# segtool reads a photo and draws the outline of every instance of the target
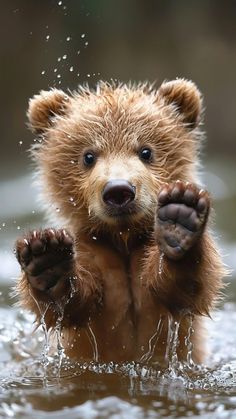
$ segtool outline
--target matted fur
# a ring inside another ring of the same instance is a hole
[[[201,360],[204,345],[200,344],[201,336],[200,316],[209,314],[219,295],[225,270],[207,227],[197,243],[181,261],[173,261],[164,257],[162,273],[159,268],[160,252],[153,235],[158,192],[162,184],[180,180],[184,182],[198,183],[197,170],[202,135],[199,126],[201,121],[202,103],[201,96],[196,86],[191,82],[180,79],[172,82],[166,82],[157,90],[148,84],[132,85],[99,83],[96,89],[82,88],[68,96],[59,91],[42,92],[31,100],[28,115],[32,131],[39,133],[38,143],[32,150],[38,168],[37,173],[41,183],[45,202],[50,209],[58,209],[63,225],[74,236],[76,257],[73,270],[48,293],[32,289],[24,273],[17,286],[21,304],[35,313],[39,320],[41,310],[49,304],[45,319],[48,328],[55,326],[59,314],[58,306],[67,299],[70,292],[69,277],[73,279],[74,295],[65,305],[63,323],[66,353],[81,359],[91,359],[93,355],[87,329],[92,330],[97,342],[99,359],[104,361],[113,360],[140,360],[147,351],[150,338],[155,334],[158,323],[161,317],[163,325],[159,341],[151,359],[158,359],[165,354],[169,316],[177,320],[181,318],[179,355],[183,360],[187,350],[183,342],[189,323],[190,314],[195,315],[195,343],[194,360]],[[138,211],[119,222],[106,211],[101,196],[104,186],[111,179],[125,179],[136,186],[136,204]],[[139,150],[145,146],[152,148],[153,158],[150,164],[143,163],[139,157]],[[91,168],[85,168],[82,157],[87,150],[96,153],[96,164]]]

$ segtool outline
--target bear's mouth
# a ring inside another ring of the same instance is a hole
[[[106,209],[106,214],[108,217],[119,218],[124,218],[131,217],[135,215],[140,211],[136,204],[133,202],[128,205],[118,206],[114,206],[107,208]]]

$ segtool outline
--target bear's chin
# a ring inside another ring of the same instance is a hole
[[[140,225],[140,223],[147,224],[149,223],[149,220],[147,216],[142,210],[136,211],[138,210],[130,212],[127,211],[121,212],[122,211],[106,212],[102,214],[102,217],[100,213],[100,218],[102,222],[108,224],[106,225],[111,226],[120,229],[126,229]]]

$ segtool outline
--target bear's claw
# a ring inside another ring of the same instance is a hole
[[[157,222],[156,227],[156,238],[162,252],[171,259],[179,259],[191,248],[202,233],[208,217],[210,205],[210,201],[208,193],[192,184],[176,181],[175,183],[165,184],[161,189],[158,196]]]
[[[42,291],[45,291],[56,285],[60,278],[62,278],[65,274],[70,272],[73,264],[73,238],[64,230],[45,229],[47,230],[30,232],[27,236],[22,239],[19,239],[16,244],[16,256],[22,268],[25,272],[32,287]]]

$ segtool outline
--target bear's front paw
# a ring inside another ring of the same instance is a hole
[[[162,252],[170,259],[180,259],[196,242],[202,233],[208,218],[210,203],[209,195],[205,190],[200,190],[193,184],[177,181],[170,184],[165,184],[161,189],[158,196],[157,222],[156,227],[156,238]]]
[[[73,269],[73,238],[64,230],[47,229],[42,231],[33,231],[23,238],[18,240],[16,244],[16,256],[23,270],[26,274],[28,280],[32,287],[41,291],[46,291],[56,285],[59,280],[67,275],[69,278],[70,273]]]

